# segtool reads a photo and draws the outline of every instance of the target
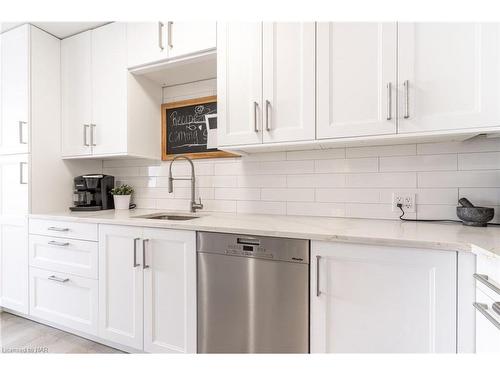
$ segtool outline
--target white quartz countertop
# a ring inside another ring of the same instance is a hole
[[[242,234],[295,238],[328,241],[411,247],[444,250],[472,252],[478,254],[500,257],[500,227],[492,226],[483,228],[463,226],[459,223],[428,223],[404,222],[392,220],[358,219],[318,217],[265,215],[247,214],[196,213],[197,218],[185,221],[175,221],[141,218],[136,217],[140,216],[167,212],[156,210],[135,209],[133,210],[110,210],[95,212],[64,212],[29,215],[34,219],[42,219],[151,227]],[[191,215],[185,212],[177,212],[183,215]]]

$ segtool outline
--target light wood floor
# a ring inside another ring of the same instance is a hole
[[[0,343],[1,353],[7,353],[14,349],[25,349],[34,350],[38,349],[42,352],[53,353],[123,353],[117,350],[48,326],[4,312],[0,312]]]

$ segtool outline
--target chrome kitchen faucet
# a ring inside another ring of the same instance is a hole
[[[201,202],[201,197],[199,197],[199,204],[195,200],[195,172],[194,165],[192,161],[188,156],[178,155],[172,159],[169,169],[168,192],[171,193],[173,192],[173,180],[191,180],[191,196],[190,211],[195,213],[197,209],[203,209],[203,205]],[[191,167],[191,178],[172,178],[172,165],[176,159],[185,159],[190,163]]]

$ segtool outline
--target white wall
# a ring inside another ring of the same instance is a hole
[[[494,206],[496,213],[495,221],[500,223],[500,138],[492,139],[477,139],[461,142],[397,145],[393,146],[357,147],[322,150],[267,153],[232,159],[209,159],[196,161],[197,193],[202,198],[206,211],[292,215],[308,215],[396,219],[400,214],[391,210],[392,192],[416,192],[417,212],[406,216],[424,219],[445,218],[456,219],[455,208],[459,197],[466,196],[476,205]],[[175,181],[174,194],[169,194],[167,190],[169,163],[138,160],[104,160],[104,173],[115,175],[120,182],[131,184],[136,188],[135,201],[141,208],[188,210],[190,197],[189,181]],[[216,94],[216,80],[209,80],[164,89],[162,101],[167,102]],[[190,170],[184,162],[175,162],[174,176],[188,176]]]

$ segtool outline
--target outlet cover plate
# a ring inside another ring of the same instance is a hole
[[[392,197],[392,211],[396,211],[398,212],[401,210],[396,206],[400,202],[405,213],[412,213],[416,212],[416,193],[403,193],[393,192]]]

